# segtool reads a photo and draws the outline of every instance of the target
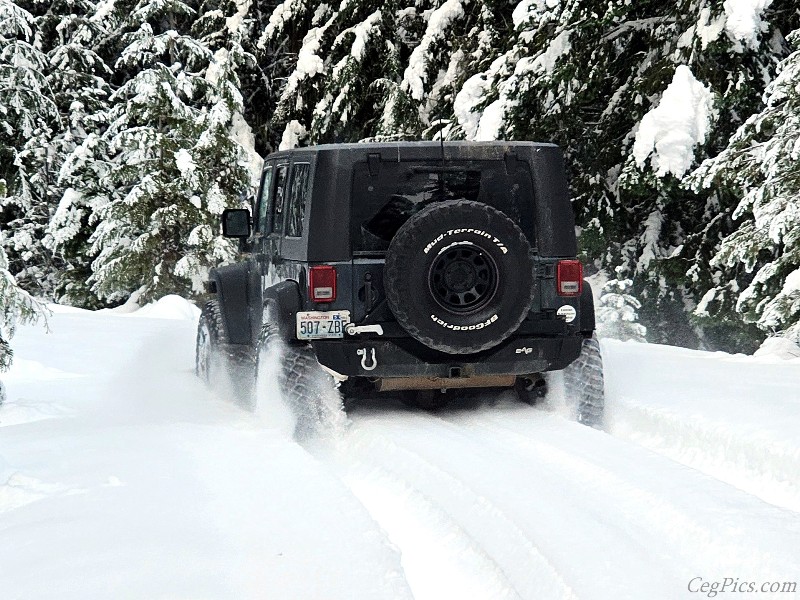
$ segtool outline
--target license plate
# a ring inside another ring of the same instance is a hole
[[[297,312],[297,326],[296,330],[297,338],[301,340],[324,339],[343,339],[345,326],[349,323],[350,317],[349,311],[331,311],[327,312],[315,311]]]

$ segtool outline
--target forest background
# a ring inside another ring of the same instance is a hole
[[[262,2],[249,0],[0,0],[0,370],[11,362],[10,338],[19,323],[37,319],[47,301],[95,309],[149,301],[173,292],[200,301],[208,268],[236,258],[236,246],[219,236],[219,215],[256,184],[262,157],[274,149],[318,143],[409,139],[528,140],[557,142],[565,151],[584,262],[601,292],[599,313],[606,336],[750,353],[769,335],[800,339],[800,10],[795,0],[367,0]]]

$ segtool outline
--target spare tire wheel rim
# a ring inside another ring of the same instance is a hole
[[[449,312],[466,315],[479,311],[492,301],[499,287],[499,275],[497,265],[490,253],[478,245],[467,241],[461,241],[448,245],[441,249],[431,264],[428,276],[429,292],[439,306]]]

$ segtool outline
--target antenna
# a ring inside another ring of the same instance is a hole
[[[444,109],[443,103],[440,107],[439,123],[440,127],[440,145],[441,161],[442,167],[439,178],[441,200],[445,200],[445,184],[444,180],[445,164],[444,139],[443,135],[444,131],[442,113]]]

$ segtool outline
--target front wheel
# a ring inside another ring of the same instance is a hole
[[[199,321],[196,342],[196,352],[195,369],[196,375],[209,386],[220,375],[221,357],[220,344],[225,342],[225,338],[219,306],[217,301],[209,301],[202,309]]]
[[[591,338],[583,339],[580,356],[563,371],[565,395],[568,403],[573,409],[576,420],[581,423],[599,429],[602,425],[605,404],[603,362],[599,342],[594,334]]]
[[[212,300],[205,305],[201,313],[197,332],[195,370],[197,376],[218,393],[229,395],[238,403],[248,408],[252,408],[254,400],[254,358],[252,348],[248,346],[230,344],[226,334],[218,301]]]

